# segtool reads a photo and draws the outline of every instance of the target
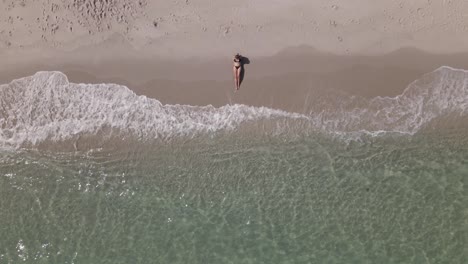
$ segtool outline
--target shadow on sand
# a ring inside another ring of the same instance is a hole
[[[238,85],[242,85],[243,79],[244,81],[245,73],[245,69],[244,65],[250,64],[251,63],[249,58],[244,56],[243,56],[241,61],[242,65],[242,66],[240,74],[240,84]]]

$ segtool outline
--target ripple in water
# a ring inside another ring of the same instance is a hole
[[[0,263],[329,263],[463,263],[467,261],[466,240],[468,233],[468,163],[467,120],[464,115],[465,71],[442,68],[414,83],[398,98],[359,99],[334,112],[312,109],[310,114],[297,114],[263,108],[240,106],[211,107],[165,106],[154,100],[134,95],[126,87],[103,85],[99,86],[70,84],[62,74],[40,74],[0,87],[2,146],[14,146],[0,151]],[[49,144],[68,144],[65,139],[79,133],[101,130],[100,136],[89,140],[101,142],[113,128],[128,131],[109,140],[122,143],[100,148],[86,147],[71,151],[34,148],[43,140],[50,140]],[[349,141],[335,135],[342,132],[347,138],[353,133],[393,130],[406,133],[387,133]],[[179,128],[185,131],[202,131],[196,136],[175,136]],[[157,135],[165,135],[165,128],[173,136],[172,140],[149,140]],[[370,122],[348,118],[344,124],[333,120],[358,115]],[[129,111],[126,104],[140,105],[141,110]],[[42,89],[43,94],[36,99],[31,94]],[[128,140],[124,137],[134,133],[138,140]],[[43,83],[29,84],[42,75]],[[296,128],[310,129],[309,133],[298,133]],[[83,89],[93,90],[84,97]],[[113,109],[116,115],[108,113],[106,109]],[[435,87],[426,90],[428,83]],[[223,133],[231,129],[237,133]],[[80,110],[85,105],[90,111]],[[26,141],[34,144],[24,147]]]

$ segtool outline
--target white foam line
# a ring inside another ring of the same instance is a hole
[[[377,97],[366,101],[352,96],[332,99],[340,104],[329,102],[322,102],[327,108],[306,115],[263,107],[256,107],[237,104],[231,104],[216,108],[212,106],[164,105],[157,100],[137,95],[127,87],[115,84],[80,84],[70,83],[66,75],[60,72],[39,72],[32,76],[15,80],[7,84],[0,85],[0,146],[17,146],[27,142],[34,144],[47,140],[66,140],[80,134],[95,134],[108,127],[143,138],[167,138],[236,129],[245,122],[253,122],[266,119],[279,119],[300,120],[307,123],[313,129],[317,129],[335,135],[350,135],[361,134],[377,136],[387,133],[413,134],[426,124],[438,116],[455,111],[465,112],[468,106],[468,71],[444,66],[411,83],[402,94],[394,97]],[[361,106],[356,108],[352,102],[358,102]]]

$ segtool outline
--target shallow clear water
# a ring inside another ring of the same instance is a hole
[[[215,108],[211,106],[163,105],[159,101],[136,95],[126,87],[113,84],[70,84],[65,75],[58,72],[42,72],[0,86],[0,263],[468,263],[468,84],[468,71],[442,67],[415,80],[400,96],[367,99],[331,91],[317,91],[302,113],[294,113],[262,107],[231,105]]]
[[[421,133],[414,136],[385,136],[364,141],[348,143],[325,136],[279,137],[249,134],[231,134],[214,137],[200,137],[182,142],[136,144],[126,148],[62,153],[33,150],[2,152],[0,159],[0,263],[340,263],[466,263],[468,258],[468,142],[463,129],[449,133]]]

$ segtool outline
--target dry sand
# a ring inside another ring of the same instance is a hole
[[[468,10],[468,2],[460,0],[433,1],[429,0],[400,1],[390,0],[335,0],[257,1],[239,0],[235,1],[185,0],[165,1],[131,0],[5,0],[0,3],[0,82],[4,83],[13,79],[33,74],[40,70],[58,70],[64,72],[72,82],[112,82],[126,85],[137,93],[156,98],[164,103],[173,103],[220,106],[229,103],[240,103],[301,111],[309,98],[327,91],[338,91],[370,97],[399,95],[412,80],[443,65],[468,69],[468,20],[463,10]],[[230,58],[234,52],[240,52],[249,58],[251,64],[245,65],[246,75],[240,91],[234,93]]]

